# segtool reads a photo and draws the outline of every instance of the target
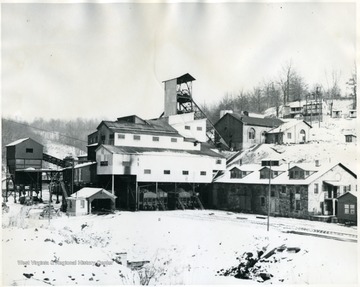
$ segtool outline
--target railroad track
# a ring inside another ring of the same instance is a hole
[[[308,226],[295,226],[290,224],[278,223],[271,223],[271,227],[285,233],[289,233],[319,237],[338,240],[352,242],[357,242],[357,234],[348,232],[334,231],[336,230],[319,229],[318,227]],[[242,216],[233,217],[235,214],[233,216],[216,214],[210,211],[208,213],[198,213],[194,212],[190,213],[173,213],[169,212],[167,215],[176,217],[185,218],[194,218],[207,221],[219,221],[233,222],[241,224],[245,222],[249,223],[263,226],[267,224],[267,220],[259,219],[248,218],[242,215]]]

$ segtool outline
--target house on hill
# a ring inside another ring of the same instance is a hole
[[[310,130],[313,127],[305,121],[301,120],[290,120],[284,123],[277,127],[266,132],[266,143],[289,144],[299,144],[309,142]]]
[[[345,142],[356,142],[356,135],[352,134],[346,134],[345,137]]]
[[[265,143],[266,132],[276,127],[280,126],[284,122],[276,118],[267,118],[251,117],[246,111],[241,114],[237,113],[228,113],[226,114],[216,122],[214,126],[221,136],[225,141],[230,148],[234,150],[240,150],[248,148],[256,144]]]
[[[222,209],[248,212],[262,214],[267,214],[268,208],[268,200],[269,182],[271,182],[270,211],[271,215],[280,216],[306,218],[319,215],[336,216],[338,208],[337,198],[348,191],[355,191],[357,188],[357,178],[356,174],[341,163],[321,166],[317,164],[308,163],[284,164],[270,168],[257,164],[246,165],[230,164],[225,171],[215,178],[212,193],[212,207]]]

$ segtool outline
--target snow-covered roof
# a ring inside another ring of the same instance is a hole
[[[297,125],[297,124],[304,123],[310,127],[311,129],[311,125],[306,122],[307,121],[295,120],[290,120],[286,122],[280,125],[280,126],[270,130],[270,131],[266,132],[269,134],[274,133],[280,133],[285,131]]]
[[[216,152],[209,148],[204,145],[201,145],[201,150],[183,150],[177,149],[157,148],[137,147],[123,146],[101,145],[95,150],[97,151],[103,148],[113,154],[157,154],[176,155],[181,154],[188,155],[207,156],[219,158],[225,157],[221,154]]]
[[[115,198],[117,197],[104,189],[100,188],[94,188],[86,187],[84,188],[83,188],[71,195],[72,198],[89,198],[100,192],[103,193],[104,193],[110,197]]]
[[[290,179],[288,172],[284,172],[275,178],[271,179],[271,183],[275,185],[275,184],[282,185],[309,185],[327,172],[331,169],[338,165],[342,166],[344,169],[355,177],[357,176],[355,174],[341,163],[336,164],[328,165],[323,166],[316,172],[304,179]],[[248,175],[242,178],[230,178],[229,174],[229,168],[226,169],[228,170],[214,180],[215,182],[224,183],[228,183],[251,184],[269,184],[269,179],[264,179],[260,178],[260,170],[255,170]]]
[[[291,168],[297,167],[303,170],[308,171],[316,171],[320,170],[320,166],[316,166],[315,163],[293,163],[295,164],[290,163],[289,168],[289,169],[293,169]]]
[[[29,139],[29,137],[26,138],[20,139],[19,139],[13,142],[6,145],[6,147],[10,146],[14,146]]]

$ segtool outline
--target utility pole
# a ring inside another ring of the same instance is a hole
[[[269,179],[268,196],[268,208],[267,225],[267,231],[269,231],[270,219],[270,211],[271,205],[270,201],[271,197],[271,175],[272,177],[271,170],[271,159],[269,162]]]

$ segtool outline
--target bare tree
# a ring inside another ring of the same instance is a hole
[[[286,105],[287,102],[289,102],[290,94],[290,83],[292,79],[293,75],[293,73],[292,62],[290,61],[282,68],[283,76],[280,77],[279,84],[282,90],[283,96],[283,105]]]
[[[355,63],[353,72],[351,76],[351,77],[346,84],[348,85],[351,90],[351,95],[353,98],[354,99],[353,104],[353,109],[356,109],[357,103],[357,70],[356,63]]]

